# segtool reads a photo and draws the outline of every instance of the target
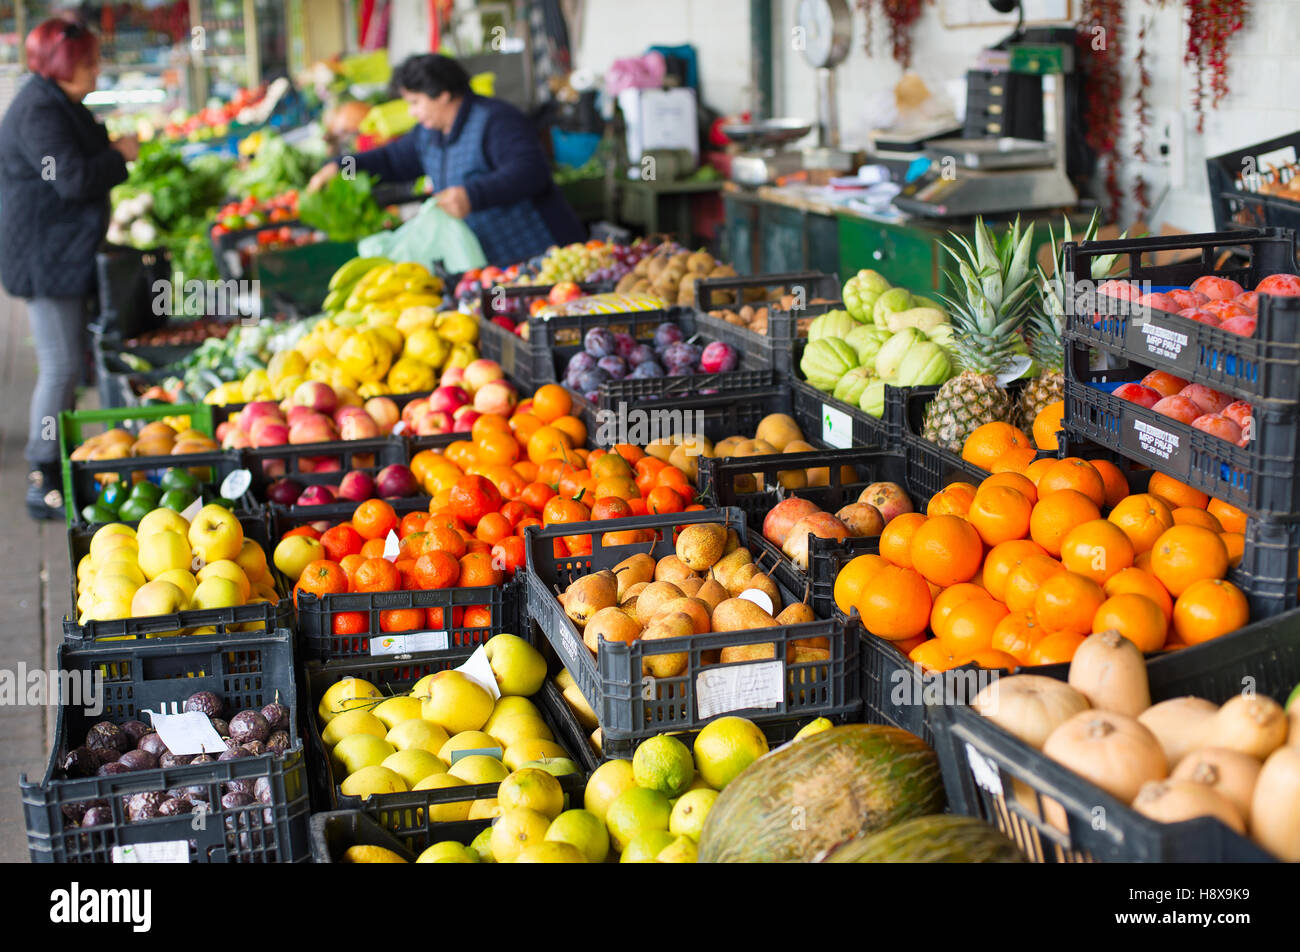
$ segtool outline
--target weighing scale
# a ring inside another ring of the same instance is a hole
[[[1054,93],[1055,117],[1053,142],[1008,138],[939,139],[926,142],[924,153],[931,161],[930,169],[920,178],[906,185],[893,204],[906,213],[924,217],[955,218],[1029,210],[1074,207],[1079,197],[1066,172],[1066,127],[1064,77],[1074,69],[1074,50],[1070,46],[1014,44],[1010,46],[1010,73],[1062,76]]]
[[[812,123],[802,119],[784,118],[747,123],[729,123],[721,126],[721,132],[730,139],[747,147],[746,151],[734,156],[731,163],[731,179],[737,183],[749,186],[760,186],[804,168],[802,153],[779,148],[807,135],[812,130]]]

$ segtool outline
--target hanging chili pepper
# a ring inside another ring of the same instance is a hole
[[[921,16],[924,5],[931,0],[857,0],[857,8],[863,12],[866,24],[865,49],[870,55],[873,35],[873,16],[877,11],[889,20],[891,52],[894,59],[905,68],[910,66],[912,51],[912,29]]]

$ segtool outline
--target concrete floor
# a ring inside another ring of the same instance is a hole
[[[23,452],[27,436],[27,414],[37,369],[24,306],[0,293],[0,594],[0,670],[13,673],[23,664],[28,671],[54,668],[64,612],[69,611],[70,566],[64,522],[36,522],[27,517],[24,502],[28,474]],[[23,812],[19,792],[19,776],[25,773],[30,781],[42,779],[48,763],[55,717],[55,707],[0,703],[0,862],[28,862]],[[97,404],[95,392],[87,390],[80,404],[87,407]]]

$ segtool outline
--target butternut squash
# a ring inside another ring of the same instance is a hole
[[[1137,812],[1163,823],[1174,823],[1205,816],[1216,818],[1238,833],[1244,835],[1246,828],[1241,816],[1228,799],[1209,786],[1189,780],[1167,780],[1145,783],[1132,803]]]
[[[996,679],[977,694],[970,704],[973,709],[1034,748],[1039,749],[1054,730],[1071,717],[1090,707],[1087,699],[1072,687],[1058,680],[1038,675],[1012,675]]]
[[[1261,766],[1256,759],[1239,751],[1220,748],[1207,748],[1194,751],[1182,758],[1171,773],[1171,779],[1190,781],[1203,784],[1223,795],[1236,809],[1244,821],[1249,825],[1252,797]]]
[[[1144,658],[1137,646],[1114,629],[1091,635],[1079,646],[1069,666],[1068,684],[1083,694],[1094,709],[1109,711],[1134,719],[1152,705]]]
[[[1287,717],[1280,704],[1265,695],[1237,695],[1225,703],[1210,722],[1204,737],[1204,746],[1237,750],[1263,761],[1277,748],[1285,743],[1288,730]]]
[[[1251,812],[1251,837],[1262,847],[1286,862],[1300,862],[1300,749],[1286,745],[1274,751],[1263,765],[1254,789]]]
[[[1201,739],[1208,727],[1208,723],[1218,712],[1218,705],[1201,698],[1187,696],[1168,700],[1153,705],[1138,715],[1137,719],[1157,737],[1171,767],[1177,765],[1185,755],[1198,748],[1204,746]]]
[[[1076,715],[1056,729],[1043,745],[1043,753],[1073,770],[1125,803],[1131,803],[1145,782],[1166,778],[1168,771],[1165,756],[1155,735],[1134,718],[1108,711],[1088,710]]]

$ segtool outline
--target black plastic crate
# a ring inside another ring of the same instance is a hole
[[[841,306],[841,285],[837,275],[818,272],[795,272],[778,274],[700,280],[695,283],[695,303],[700,330],[741,350],[760,350],[770,355],[769,365],[785,371],[792,366],[794,341],[799,337],[797,323],[799,318],[816,316]],[[745,305],[768,308],[768,328],[766,334],[757,333],[745,327],[731,324],[709,312],[720,310],[738,311]],[[795,308],[780,309],[780,299],[785,293],[796,297]]]
[[[348,472],[361,471],[373,477],[387,465],[410,463],[410,449],[405,439],[397,436],[382,436],[376,438],[308,444],[292,444],[239,451],[243,468],[248,470],[252,478],[251,490],[257,499],[265,501],[267,490],[272,482],[287,476],[304,487],[336,483]],[[321,463],[332,468],[323,471],[314,467]],[[321,507],[300,507],[304,509],[316,509]]]
[[[1028,857],[1039,862],[1119,861],[1124,862],[1265,862],[1273,860],[1263,849],[1209,817],[1168,825],[1147,818],[964,706],[938,708],[933,715],[937,750],[952,811],[985,818],[1015,840]],[[1300,629],[1296,613],[1288,613],[1250,626],[1197,647],[1181,649],[1149,661],[1147,669],[1153,703],[1191,694],[1220,704],[1249,686],[1282,702],[1300,678]],[[1066,830],[1048,821],[1049,800],[1065,808]]]
[[[1081,344],[1070,344],[1067,351],[1066,426],[1078,435],[1145,465],[1150,466],[1253,515],[1276,520],[1300,519],[1300,400],[1288,406],[1269,401],[1259,401],[1252,406],[1252,437],[1245,448],[1113,395],[1112,391],[1121,383],[1140,380],[1148,370],[1137,364],[1097,371],[1088,370],[1087,347]]]
[[[607,547],[602,542],[609,523],[591,522],[527,530],[528,577],[528,613],[573,676],[598,718],[604,745],[632,744],[661,732],[698,730],[714,717],[724,713],[745,716],[759,724],[854,712],[861,702],[858,696],[856,625],[827,620],[748,631],[703,634],[651,642],[603,643],[594,657],[555,597],[574,579],[613,566],[634,553],[647,551],[646,543]],[[647,552],[657,559],[674,551],[674,529],[696,523],[724,523],[745,538],[745,517],[737,508],[621,519],[619,529],[654,529],[658,536]],[[728,671],[770,680],[765,686],[753,685],[764,704],[724,711],[726,704],[746,697],[733,689],[736,698],[714,699],[713,691],[727,692]],[[704,655],[727,647],[768,643],[776,645],[776,658],[760,662],[705,664]],[[642,659],[656,654],[687,653],[688,667],[682,675],[644,680]],[[789,665],[785,660],[790,642],[817,637],[829,638],[830,659]],[[592,554],[584,556],[555,556],[553,541],[561,536],[592,533]],[[718,706],[702,717],[700,702],[706,698]],[[782,590],[783,603],[797,601],[800,593]],[[755,665],[777,665],[774,679],[770,667],[758,671]]]
[[[587,428],[587,446],[609,448],[614,442],[627,442],[644,445],[653,439],[680,433],[702,435],[715,442],[732,435],[753,433],[763,418],[771,413],[789,413],[791,409],[790,391],[781,385],[750,390],[666,398],[649,408],[623,400],[601,408],[581,395],[571,392],[573,404],[572,415],[579,417]],[[609,439],[612,434],[621,439]]]
[[[484,287],[480,293],[480,335],[478,346],[481,357],[496,361],[510,379],[514,381],[527,393],[554,379],[553,371],[542,357],[543,348],[533,346],[528,338],[524,338],[491,320],[494,316],[505,316],[517,324],[525,323],[527,331],[532,335],[538,321],[529,317],[529,307],[532,301],[546,298],[554,285],[525,285],[513,287],[498,286]],[[578,282],[579,291],[588,295],[612,292],[613,282]]]
[[[102,488],[97,477],[110,474],[129,484],[133,481],[133,474],[140,473],[146,479],[159,475],[172,467],[201,471],[194,474],[201,480],[203,496],[217,495],[224,479],[232,473],[245,468],[240,452],[216,450],[179,456],[75,461],[69,461],[70,486],[65,485],[65,491],[71,490],[72,504],[75,508],[75,518],[72,524],[81,527],[89,525],[82,515],[82,509],[96,501]],[[234,511],[242,515],[260,515],[260,505],[251,490],[247,490],[234,499]],[[161,458],[170,461],[160,466],[156,464]]]
[[[397,666],[385,661],[346,661],[324,665],[310,661],[305,667],[305,688],[310,726],[305,730],[310,746],[310,763],[314,793],[321,809],[357,809],[384,827],[416,842],[419,850],[448,836],[441,835],[444,823],[429,821],[428,807],[496,798],[497,783],[369,796],[366,800],[341,794],[338,785],[343,778],[336,777],[315,711],[327,688],[345,676],[361,677],[378,687],[386,697],[407,693],[423,675],[460,666],[472,653],[467,650],[444,657],[412,662]],[[552,682],[548,678],[533,699],[559,744],[569,752],[580,772],[556,779],[571,797],[584,789],[586,773],[596,760],[584,733]]]
[[[1216,229],[1254,229],[1266,226],[1300,229],[1300,193],[1293,193],[1295,200],[1263,191],[1264,186],[1289,184],[1300,172],[1295,163],[1300,156],[1300,131],[1207,159],[1206,168]]]
[[[353,846],[376,846],[390,850],[409,862],[415,862],[421,850],[416,847],[414,835],[402,836],[382,826],[368,815],[358,810],[341,810],[316,813],[310,817],[310,844],[312,863],[342,863],[346,851]],[[467,845],[484,829],[491,825],[489,819],[438,825],[439,842],[453,840]]]
[[[291,632],[282,632],[255,638],[231,635],[190,639],[59,648],[59,670],[101,677],[103,710],[93,716],[63,697],[58,708],[55,745],[44,781],[34,784],[20,778],[30,855],[33,862],[112,862],[114,847],[137,847],[146,856],[151,844],[179,843],[188,862],[298,862],[307,860],[309,803],[306,765],[298,715]],[[162,710],[200,690],[213,690],[232,712],[278,701],[290,709],[292,746],[282,757],[270,754],[225,761],[78,779],[55,778],[72,738],[80,738],[95,721],[141,719],[143,710]],[[127,823],[122,800],[132,793],[205,785],[213,810],[197,828],[193,814]],[[220,806],[225,782],[266,778],[271,786],[271,802],[230,809]],[[69,819],[64,809],[89,800],[104,800],[112,812],[112,822],[81,829]]]
[[[77,567],[83,557],[89,554],[91,541],[97,529],[90,527],[74,527],[67,532],[71,562],[71,613],[64,618],[63,626],[65,642],[82,646],[126,639],[138,641],[187,633],[191,629],[211,626],[220,634],[259,632],[269,633],[292,626],[292,601],[285,594],[288,589],[276,584],[281,597],[275,604],[250,604],[228,608],[188,610],[171,614],[111,620],[92,620],[83,625],[77,624]],[[245,538],[257,541],[265,553],[272,579],[278,576],[272,564],[274,547],[270,542],[266,513],[260,512],[253,514],[237,514]],[[124,523],[135,528],[139,523]]]
[[[1154,308],[1144,307],[1110,294],[1099,293],[1091,280],[1075,276],[1089,276],[1094,259],[1113,254],[1129,260],[1126,281],[1137,282],[1141,290],[1186,286],[1203,274],[1231,278],[1250,291],[1268,274],[1296,272],[1295,233],[1275,228],[1255,231],[1066,244],[1065,251],[1066,338],[1244,399],[1279,401],[1294,406],[1300,396],[1300,299],[1260,295],[1255,335],[1247,337]],[[1197,261],[1166,265],[1141,264],[1145,254],[1191,250],[1201,252]],[[1227,251],[1250,255],[1245,267],[1217,268],[1216,261]]]
[[[908,485],[910,490],[914,490],[916,497],[927,500],[955,481],[969,482],[977,485],[990,475],[979,467],[921,437],[908,433],[903,436],[903,447],[907,463]]]
[[[898,445],[898,439],[891,437],[888,412],[882,419],[875,417],[856,406],[834,398],[832,394],[817,390],[804,380],[792,375],[790,383],[792,393],[793,415],[802,430],[826,445],[844,449],[857,446],[871,446]]]

